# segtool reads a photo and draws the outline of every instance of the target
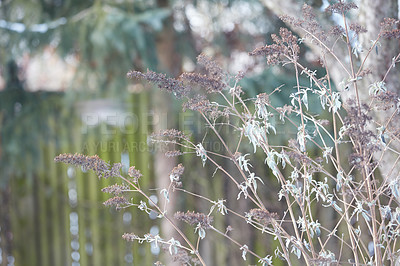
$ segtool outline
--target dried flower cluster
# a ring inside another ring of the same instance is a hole
[[[335,25],[330,28],[329,35],[332,35],[336,37],[341,36],[345,36],[346,33],[344,28],[342,26],[338,25]]]
[[[189,83],[198,85],[202,88],[206,88],[205,89],[207,93],[212,93],[219,92],[226,86],[221,81],[208,76],[195,73],[185,73],[181,74],[180,79]]]
[[[172,151],[167,151],[165,154],[166,157],[168,158],[175,157],[183,155],[184,154],[180,151],[176,150]]]
[[[366,33],[367,31],[368,30],[364,27],[356,23],[351,23],[349,27],[349,29],[356,33],[357,35],[361,33]]]
[[[130,205],[130,202],[125,198],[121,196],[116,196],[114,197],[109,199],[103,203],[106,206],[115,206],[117,210],[118,210],[128,205]]]
[[[115,177],[120,175],[120,169],[122,168],[122,164],[120,163],[114,163],[110,170],[109,171],[105,171],[104,176],[105,179],[112,177]]]
[[[151,138],[155,138],[160,137],[174,139],[179,139],[188,140],[189,138],[181,131],[174,129],[169,129],[165,130],[162,130],[157,133],[153,133],[151,134]]]
[[[399,39],[400,37],[399,20],[398,20],[391,18],[384,18],[384,20],[381,24],[381,29],[382,35],[384,38],[393,39]]]
[[[345,123],[344,125],[346,130],[342,134],[347,135],[355,142],[354,148],[354,152],[349,158],[350,163],[360,169],[369,166],[373,168],[375,164],[369,160],[371,160],[371,155],[375,152],[380,151],[380,141],[377,137],[372,131],[368,129],[368,123],[371,123],[372,117],[367,114],[366,110],[369,106],[364,105],[362,110],[355,106],[355,102],[351,101],[349,103],[348,113],[345,119]]]
[[[257,48],[248,54],[255,56],[261,55],[267,57],[267,63],[271,65],[282,63],[288,57],[296,59],[300,49],[297,42],[297,37],[294,36],[292,32],[285,28],[281,28],[278,36],[274,34],[271,36],[275,44],[267,45],[263,47]]]
[[[312,7],[306,4],[304,4],[302,8],[302,11],[303,19],[298,19],[287,15],[283,15],[280,17],[282,21],[289,24],[294,26],[295,27],[300,28],[306,31],[304,38],[308,38],[309,37],[313,38],[317,38],[322,41],[326,41],[327,37],[325,33],[322,29],[318,21],[317,21]]]
[[[251,209],[249,213],[249,216],[253,219],[260,223],[264,226],[267,226],[271,224],[272,222],[277,220],[278,218],[278,214],[276,213],[271,213],[267,210],[263,209]]]
[[[195,225],[200,224],[203,229],[208,229],[210,228],[213,221],[213,217],[211,216],[206,215],[206,214],[187,211],[186,213],[180,212],[175,213],[174,217],[178,220],[184,221],[185,222],[191,225]]]
[[[131,166],[128,171],[128,174],[132,179],[134,183],[137,183],[138,181],[142,176],[141,172],[134,167],[136,166]]]
[[[220,81],[223,79],[224,75],[225,72],[222,69],[216,62],[209,57],[203,54],[200,54],[197,58],[197,63],[202,66],[205,67],[210,77],[215,80]]]
[[[194,98],[190,98],[188,101],[183,104],[183,110],[185,111],[186,109],[203,112],[203,113],[207,112],[211,110],[211,105],[210,101],[204,96],[200,95],[199,96]]]
[[[132,70],[128,72],[127,76],[130,78],[140,79],[144,79],[154,84],[157,84],[159,88],[167,91],[168,92],[173,93],[176,97],[181,98],[187,95],[188,91],[188,89],[183,85],[182,81],[177,80],[172,78],[169,78],[164,74],[157,73],[149,70],[148,69],[146,73],[140,73],[142,72]]]
[[[122,236],[123,239],[127,241],[132,242],[138,239],[139,239],[139,237],[132,233],[124,233]]]
[[[375,107],[385,111],[390,109],[393,108],[397,108],[397,105],[398,107],[400,101],[400,97],[395,93],[390,91],[386,91],[386,92],[376,94],[373,96],[375,100]]]
[[[174,187],[181,187],[182,185],[182,181],[181,183],[180,179],[183,174],[184,170],[184,168],[182,164],[178,164],[178,166],[174,167],[171,172],[170,175],[170,180],[172,183]]]
[[[326,9],[326,12],[338,13],[339,14],[344,14],[353,9],[357,9],[358,7],[356,4],[351,2],[347,3],[345,1],[339,0],[338,3],[333,4],[329,5]]]
[[[198,95],[197,97],[191,98],[186,102],[183,105],[183,109],[184,111],[188,110],[186,109],[200,112],[204,114],[213,120],[214,120],[220,117],[225,117],[229,116],[229,110],[226,108],[221,108],[217,105],[210,102],[206,97],[202,95]]]
[[[55,163],[56,162],[61,162],[66,164],[70,164],[75,166],[79,166],[83,168],[85,170],[93,170],[99,178],[106,177],[104,178],[110,177],[110,176],[115,173],[108,170],[110,169],[110,165],[101,159],[96,155],[92,156],[87,156],[79,154],[61,154],[54,158]],[[113,169],[116,170],[116,168]]]
[[[123,193],[124,192],[129,191],[129,186],[125,185],[121,185],[116,184],[109,186],[102,189],[101,191],[105,193],[114,194],[112,195],[117,196]]]
[[[175,262],[179,264],[180,265],[201,265],[200,261],[196,258],[192,256],[186,251],[180,248],[178,248],[177,251],[177,253],[172,255],[172,262]],[[162,247],[165,250],[163,251],[168,251],[169,249],[169,245],[165,244],[163,244]]]

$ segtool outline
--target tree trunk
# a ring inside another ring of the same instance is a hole
[[[380,31],[380,27],[379,23],[386,17],[394,18],[398,19],[398,4],[397,0],[382,0],[380,1],[368,1],[368,5],[360,6],[359,19],[359,23],[368,29],[367,33],[360,35],[360,41],[365,48],[371,45],[371,40],[375,40]],[[382,38],[377,52],[371,53],[369,60],[366,61],[365,68],[370,68],[373,72],[362,80],[361,79],[360,88],[361,95],[368,96],[369,85],[383,80],[384,76],[391,64],[393,59],[400,51],[399,42],[396,40],[387,40]],[[375,154],[375,160],[378,161],[382,155],[382,161],[380,165],[380,172],[385,179],[390,180],[397,178],[398,173],[400,173],[400,164],[397,163],[398,154],[383,149],[381,152]],[[399,88],[400,76],[398,67],[391,70],[385,80],[387,89],[397,94],[400,92]],[[388,120],[396,110],[392,108],[386,111],[380,110],[373,113],[373,120],[384,126]],[[386,128],[391,131],[396,131],[400,122],[400,118],[397,114]],[[400,152],[400,144],[398,139],[390,143],[391,148]],[[366,97],[363,102],[367,102],[368,97]],[[380,126],[375,124],[373,127],[377,128]]]

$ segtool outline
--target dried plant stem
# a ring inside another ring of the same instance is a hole
[[[371,47],[368,50],[366,55],[362,61],[358,71],[356,75],[357,78],[363,69],[364,65],[373,49],[375,48],[379,41],[381,37],[381,36],[380,32],[378,36],[376,39],[373,43]]]
[[[334,57],[335,60],[350,77],[350,73],[349,70],[345,67],[343,63],[334,52],[331,48],[330,48],[323,42],[317,37],[312,33],[306,29],[302,28],[302,29],[305,33],[309,35],[320,44],[323,48],[327,50],[330,55]]]
[[[357,85],[357,77],[355,73],[354,66],[353,58],[352,53],[351,46],[348,29],[347,22],[344,12],[342,12],[342,18],[344,23],[344,27],[346,34],[346,41],[349,59],[350,61],[351,75],[350,75],[352,82],[353,80],[353,85],[355,90],[356,100],[359,111],[359,115],[361,115],[361,105],[359,95],[359,91]]]
[[[389,73],[391,69],[393,69],[397,61],[398,61],[400,57],[400,52],[392,61],[392,62],[385,74],[383,78],[382,77],[382,82],[384,82],[386,80],[387,76]]]
[[[247,178],[245,174],[235,159],[234,156],[225,142],[221,136],[205,115],[201,111],[201,114],[206,122],[212,129],[219,139],[225,148],[231,158],[232,161],[235,165],[238,170],[245,181],[247,181]],[[251,187],[250,188],[257,201],[255,202],[254,203],[262,209],[266,209],[263,203],[257,194],[255,190]],[[233,176],[232,179],[234,179]]]
[[[199,260],[203,266],[207,266],[205,262],[199,253],[197,248],[195,248],[186,236],[174,222],[169,218],[167,214],[163,213],[161,209],[158,206],[151,198],[132,182],[126,178],[120,175],[119,178],[120,178],[125,182],[131,186],[135,188],[135,190],[136,190],[150,202],[152,203],[152,205],[156,208],[160,215],[161,213],[164,219],[165,218],[176,231],[184,240],[189,246]]]

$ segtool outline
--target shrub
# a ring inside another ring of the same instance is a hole
[[[170,172],[170,185],[160,190],[163,200],[163,204],[156,204],[140,186],[142,175],[134,166],[129,168],[129,177],[120,173],[121,164],[110,165],[96,156],[62,154],[56,157],[56,161],[81,166],[95,171],[99,178],[118,177],[123,182],[103,189],[114,196],[104,203],[121,208],[135,206],[147,213],[156,212],[159,218],[167,220],[180,236],[180,240],[149,234],[141,236],[126,232],[122,237],[128,241],[150,242],[162,246],[182,264],[206,264],[198,245],[204,238],[222,235],[238,247],[230,252],[240,252],[244,261],[251,255],[262,265],[271,265],[273,261],[279,259],[290,265],[304,262],[308,265],[355,264],[381,265],[388,261],[394,264],[397,258],[400,220],[400,184],[396,170],[399,157],[399,129],[395,122],[400,112],[399,96],[385,87],[385,79],[398,61],[400,54],[395,55],[386,73],[380,73],[382,79],[366,85],[365,78],[375,70],[363,68],[371,54],[376,52],[382,38],[399,38],[398,21],[386,18],[376,39],[362,54],[357,44],[357,37],[367,31],[361,25],[347,23],[346,13],[358,6],[340,1],[329,6],[326,11],[337,13],[342,17],[344,27],[335,25],[328,32],[322,30],[309,6],[303,6],[303,20],[283,15],[281,19],[304,34],[301,39],[285,28],[280,29],[279,34],[271,36],[273,43],[255,49],[249,55],[265,57],[268,65],[277,65],[295,70],[296,87],[284,89],[291,91],[284,107],[274,104],[272,95],[280,93],[281,87],[258,94],[256,98],[247,98],[239,84],[245,73],[230,76],[215,62],[205,55],[198,56],[198,64],[206,70],[206,74],[184,73],[177,79],[150,71],[145,72],[130,71],[127,77],[148,81],[184,100],[183,108],[197,111],[225,149],[219,153],[205,148],[183,132],[171,129],[151,134],[153,142],[173,144],[177,149],[165,153],[170,157],[192,152],[198,156],[204,167],[214,167],[236,186],[236,199],[249,201],[249,209],[241,213],[227,206],[236,206],[225,199],[211,199],[184,189],[182,179],[184,167],[181,163]],[[275,251],[270,254],[258,254],[230,233],[232,228],[218,228],[213,222],[215,216],[234,217],[251,226],[255,233],[275,241]],[[209,203],[209,213],[189,211],[172,214],[165,212],[171,193],[180,191]],[[306,41],[320,48],[320,64],[325,67],[325,74],[318,76],[316,71],[306,68],[301,62],[301,46]],[[262,164],[269,170],[263,172],[275,176],[278,187],[275,196],[286,207],[278,213],[271,210],[263,189],[272,181],[256,172],[253,166]],[[296,129],[296,138],[287,140],[283,143],[273,143],[278,121]],[[333,86],[327,60],[334,60],[346,77],[336,90]],[[315,97],[324,112],[324,120],[311,111],[309,97]],[[177,221],[182,221],[194,227],[196,241],[177,226]],[[235,133],[227,139],[216,126],[231,127]],[[128,193],[141,194],[148,202],[127,198]],[[321,223],[321,213],[329,213],[333,221]],[[341,59],[334,51],[345,48],[347,56]],[[243,152],[250,143],[253,154]],[[363,57],[358,64],[354,61],[357,56]],[[327,249],[337,244],[336,250]],[[307,83],[300,81],[305,76]]]

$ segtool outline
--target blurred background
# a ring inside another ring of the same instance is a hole
[[[181,102],[149,85],[128,80],[125,73],[132,69],[142,71],[148,69],[176,77],[183,72],[196,70],[196,58],[201,52],[211,56],[233,75],[240,71],[248,71],[247,78],[242,81],[247,97],[254,97],[258,93],[292,82],[286,78],[289,70],[274,68],[264,69],[247,53],[270,40],[269,35],[283,26],[281,20],[258,0],[170,0],[0,0],[0,265],[151,265],[158,260],[163,252],[148,244],[126,243],[120,236],[125,232],[134,232],[139,235],[149,233],[156,234],[161,230],[164,235],[173,234],[166,225],[134,208],[117,211],[101,205],[109,196],[102,193],[100,189],[118,180],[98,180],[94,174],[53,162],[53,158],[61,153],[97,154],[107,162],[123,162],[125,174],[130,165],[135,165],[144,175],[141,185],[144,189],[165,187],[169,182],[169,172],[179,161],[192,166],[187,173],[197,173],[195,178],[189,174],[184,177],[185,188],[212,198],[236,198],[237,194],[229,196],[229,185],[217,175],[210,179],[215,169],[203,168],[199,159],[192,156],[175,159],[166,159],[162,148],[149,145],[147,137],[150,132],[168,128],[176,128],[192,133],[197,142],[201,142],[204,131],[195,113],[181,113]],[[219,244],[209,242],[201,247],[210,265],[243,265],[244,261],[229,253],[230,244],[221,238]],[[254,239],[243,227],[237,233],[253,250],[273,253],[273,247],[261,240]],[[192,198],[172,198],[174,210],[201,210],[202,205]],[[320,7],[320,1],[306,1],[313,6]],[[157,199],[159,191],[149,191]],[[279,99],[277,105],[283,105],[285,98]],[[223,227],[226,222],[215,220]],[[250,257],[246,264],[255,262]]]

